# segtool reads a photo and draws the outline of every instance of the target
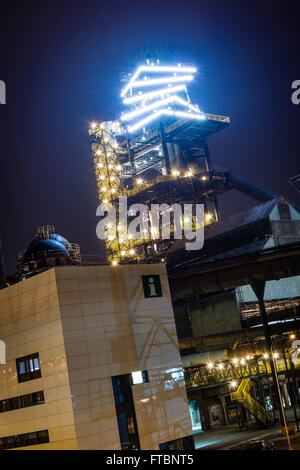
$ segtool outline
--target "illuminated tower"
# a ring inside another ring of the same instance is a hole
[[[217,116],[202,112],[197,105],[191,103],[187,89],[188,83],[192,81],[197,71],[194,67],[188,67],[181,64],[167,65],[147,61],[145,65],[140,65],[127,81],[121,92],[124,108],[119,121],[91,123],[89,133],[91,137],[99,200],[111,202],[117,206],[118,196],[127,195],[129,205],[139,202],[148,205],[166,203],[171,205],[175,203],[204,203],[206,213],[206,223],[212,223],[218,220],[217,194],[228,189],[228,182],[224,174],[220,174],[212,169],[207,141],[207,137],[229,125],[229,118],[225,116]],[[131,240],[120,226],[117,237],[108,237],[106,241],[108,260],[112,262],[154,262],[163,258],[172,245],[172,241],[165,241],[151,237],[140,240]]]

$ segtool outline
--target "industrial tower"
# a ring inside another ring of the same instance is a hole
[[[99,197],[99,201],[116,204],[119,196],[128,196],[128,204],[141,203],[148,204],[201,203],[205,205],[205,223],[212,223],[218,221],[219,217],[216,195],[228,188],[228,182],[224,174],[213,170],[210,158],[207,137],[229,126],[229,117],[209,114],[202,112],[197,105],[192,104],[188,95],[187,86],[197,72],[195,68],[181,65],[164,65],[148,61],[145,65],[139,66],[133,74],[128,76],[128,80],[121,93],[121,97],[126,108],[119,121],[92,122],[89,131],[91,142]],[[106,245],[109,262],[153,262],[161,260],[173,242],[151,237],[141,240],[131,240],[120,225],[117,237],[107,236]]]

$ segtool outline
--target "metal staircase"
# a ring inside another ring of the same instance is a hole
[[[266,424],[272,421],[272,417],[271,413],[267,412],[265,408],[252,398],[249,392],[252,387],[252,383],[250,379],[243,379],[240,383],[239,387],[236,391],[231,393],[231,399],[232,401],[236,400],[240,402],[249,412],[263,423]]]

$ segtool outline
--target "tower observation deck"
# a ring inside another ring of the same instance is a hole
[[[118,121],[92,122],[89,129],[99,200],[117,206],[119,196],[127,196],[128,205],[143,203],[148,207],[152,204],[171,204],[202,203],[205,209],[205,224],[216,223],[219,219],[217,195],[229,189],[231,183],[227,173],[213,168],[211,161],[208,144],[208,137],[227,127],[230,123],[229,117],[203,113],[198,106],[191,103],[186,86],[193,78],[197,70],[193,67],[187,67],[180,64],[173,66],[149,62],[145,65],[139,66],[133,74],[128,76],[121,93],[125,110]],[[140,240],[131,240],[124,228],[118,225],[117,236],[107,236],[106,243],[108,260],[113,263],[126,262],[153,262],[162,260],[173,242],[150,236]]]

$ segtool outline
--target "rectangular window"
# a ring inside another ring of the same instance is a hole
[[[194,440],[192,435],[184,437],[171,441],[166,442],[159,445],[160,450],[195,450]]]
[[[147,371],[135,371],[131,373],[131,384],[133,385],[145,383],[149,382],[148,375]]]
[[[0,450],[35,445],[49,442],[49,437],[48,430],[39,431],[28,433],[5,437],[0,438]]]
[[[113,377],[112,376],[112,381],[115,404],[118,424],[121,447],[122,450],[139,450],[140,446],[134,403],[132,392],[132,378],[131,374],[125,374]]]
[[[29,406],[33,406],[44,403],[44,395],[43,391],[37,391],[39,392],[34,392],[30,394],[22,395],[23,396],[14,397],[3,400],[0,401],[0,413],[14,410],[27,407]]]
[[[21,358],[16,359],[17,370],[18,380],[19,383],[35,379],[41,377],[41,373],[39,361],[39,353],[35,353]]]

